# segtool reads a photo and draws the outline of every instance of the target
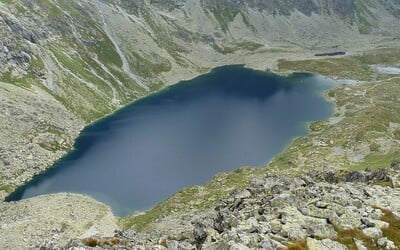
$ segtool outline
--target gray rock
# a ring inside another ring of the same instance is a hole
[[[319,202],[316,202],[315,206],[318,208],[326,209],[329,205],[329,203],[325,202],[317,201]]]
[[[362,241],[357,239],[353,239],[354,242],[357,248],[357,250],[368,250],[367,247],[364,246]]]
[[[197,249],[201,249],[202,244],[204,243],[207,238],[208,233],[207,235],[206,227],[203,223],[199,222],[195,222],[197,223],[194,223],[194,228],[193,233]]]
[[[180,250],[191,250],[202,249],[201,246],[201,245],[198,247],[194,246],[188,242],[184,241],[185,242],[180,242],[178,248]]]
[[[229,244],[224,241],[221,240],[221,241],[208,244],[204,245],[204,249],[211,250],[224,250],[229,249]]]
[[[250,191],[249,191],[245,189],[246,190],[242,190],[236,191],[238,192],[234,194],[234,198],[237,199],[243,199],[251,197],[251,195]]]
[[[345,181],[348,182],[366,182],[367,180],[367,176],[366,178],[365,172],[361,171],[352,171],[346,176]]]
[[[167,241],[167,249],[170,250],[179,250],[179,242],[174,240],[169,240],[171,241]]]
[[[368,218],[361,218],[361,222],[368,227],[375,227],[376,224],[373,222],[374,221]]]
[[[366,228],[362,230],[363,234],[364,234],[368,237],[375,239],[377,239],[381,237],[382,237],[382,232],[379,228],[373,227],[368,227],[370,228]]]
[[[328,239],[321,240],[317,240],[312,238],[307,238],[307,249],[310,250],[347,250],[348,248],[342,244],[338,242]]]
[[[238,243],[233,243],[230,247],[229,249],[232,250],[250,250],[250,248],[242,244]]]
[[[379,246],[384,249],[388,250],[397,249],[394,243],[394,242],[391,241],[386,238],[388,237],[384,237],[379,239],[378,240],[377,242],[378,246]]]

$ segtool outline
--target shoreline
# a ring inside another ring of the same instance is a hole
[[[109,118],[111,116],[123,112],[132,105],[150,96],[159,94],[178,84],[184,82],[189,81],[204,74],[199,74],[188,80],[182,80],[170,85],[166,85],[162,88],[130,102],[122,107],[117,109],[111,113],[88,124],[80,131],[73,144],[75,146],[77,141],[76,139],[80,137],[84,131],[102,121]],[[56,167],[59,162],[63,160],[77,149],[74,147],[69,151],[60,158],[55,161],[51,166],[42,172],[35,175],[30,179],[19,186],[11,193],[6,196],[4,200],[6,202],[17,202],[26,199],[20,199],[16,201],[12,200],[8,200],[23,187],[31,181],[46,173]],[[293,143],[293,141],[300,137],[307,136],[309,132],[309,126],[314,122],[319,122],[317,120],[306,122],[301,126],[304,130],[302,134],[293,138],[285,144],[281,150],[268,161],[257,166],[252,166],[249,168],[258,169],[266,168],[272,160]],[[307,72],[303,72],[306,74],[310,74],[314,77],[318,77],[322,80],[332,81],[332,86],[320,91],[319,96],[323,98],[332,105],[332,112],[330,116],[326,118],[326,120],[330,119],[334,113],[336,106],[326,97],[326,92],[336,87],[337,82],[330,78],[323,76]],[[275,72],[263,71],[248,66],[243,64],[234,64],[230,65],[223,65],[212,69],[204,73],[207,74],[219,68],[229,66],[237,66],[257,71],[261,73],[272,74],[282,77],[289,77],[297,73],[304,73],[302,72],[284,72],[287,74],[280,74]],[[133,211],[124,216],[115,216],[118,217],[123,218],[136,215],[141,215],[154,208],[159,203],[164,201],[160,200],[147,210],[139,211]],[[213,176],[217,176],[221,174],[225,174],[247,166],[241,166],[224,172],[216,172]],[[89,195],[78,193],[61,192],[63,193],[87,196],[100,202],[111,208],[112,207]],[[44,196],[50,196],[59,193],[52,193],[50,194],[45,194],[27,198],[28,199]],[[184,188],[176,190],[170,195],[172,195],[189,187],[184,187]],[[209,181],[213,179],[212,177],[198,186],[202,186]]]

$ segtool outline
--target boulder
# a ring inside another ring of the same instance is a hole
[[[307,238],[307,250],[347,250],[348,248],[344,245],[338,242],[328,239],[321,240],[317,240],[312,238]]]
[[[380,247],[387,250],[397,249],[393,241],[388,240],[388,238],[384,237],[379,239],[378,239],[377,243],[379,247]]]
[[[362,241],[357,239],[353,239],[354,242],[356,246],[357,250],[368,250],[368,248],[364,246],[363,242]]]
[[[251,197],[251,195],[250,191],[249,191],[246,189],[242,190],[236,190],[234,196],[235,199],[243,199]]]
[[[249,250],[251,249],[246,246],[242,244],[236,243],[235,243],[231,245],[229,249],[232,250]]]
[[[197,249],[201,249],[202,244],[204,243],[207,238],[208,234],[207,235],[206,227],[203,223],[197,222],[195,223],[194,224],[194,228],[193,233],[195,241],[196,247]]]
[[[366,182],[367,180],[365,173],[366,172],[360,171],[352,171],[346,176],[345,181],[348,182]]]
[[[368,227],[370,228],[366,228],[362,230],[363,234],[364,234],[368,237],[375,239],[380,239],[378,238],[382,237],[382,233],[381,229],[380,229],[376,227]]]

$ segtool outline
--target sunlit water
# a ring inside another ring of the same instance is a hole
[[[332,81],[308,74],[296,74],[288,77],[284,77],[244,68],[240,66],[226,66],[214,70],[210,73],[175,85],[155,94],[137,101],[116,113],[98,122],[87,127],[76,141],[75,150],[62,159],[52,168],[16,191],[7,200],[16,200],[39,195],[60,192],[71,192],[87,194],[110,205],[116,214],[125,215],[134,211],[148,209],[183,187],[205,183],[218,172],[231,170],[243,166],[263,166],[285,147],[292,139],[307,132],[306,122],[328,118],[332,113],[334,107],[323,98],[323,92],[334,85]]]

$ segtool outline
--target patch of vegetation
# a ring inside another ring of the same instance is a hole
[[[378,152],[380,148],[380,144],[376,143],[377,142],[372,142],[369,146],[370,151],[374,152]]]
[[[359,30],[361,34],[366,34],[370,33],[373,29],[377,27],[377,20],[374,16],[374,14],[369,8],[368,4],[361,0],[356,0],[355,3],[355,11]]]
[[[341,58],[327,58],[315,60],[314,59],[299,61],[293,61],[279,60],[278,65],[280,70],[289,69],[293,71],[304,72],[311,72],[326,76],[333,76],[348,79],[367,80],[373,72],[369,65],[364,64],[356,58],[352,57],[345,57]]]
[[[185,53],[189,52],[182,46],[175,42],[173,38],[169,32],[168,33],[168,29],[163,29],[163,27],[161,27],[159,23],[156,23],[157,18],[153,16],[150,12],[145,11],[142,14],[146,22],[151,28],[154,33],[155,37],[153,37],[153,41],[160,47],[166,50],[170,56],[174,58],[177,64],[178,64],[185,67],[186,63],[184,59],[182,59],[181,53]]]
[[[62,10],[63,9],[61,9],[51,1],[47,0],[36,0],[35,3],[40,6],[40,10],[43,12],[39,14],[43,14],[45,13],[49,19],[56,19],[63,15],[64,14]]]
[[[240,50],[244,50],[252,52],[264,46],[265,45],[261,44],[255,42],[249,41],[244,41],[246,42],[241,42],[236,44],[233,46],[226,46],[222,47],[218,45],[218,44],[214,42],[212,45],[212,47],[215,51],[224,55],[229,54],[235,53],[235,52]]]
[[[214,16],[220,25],[221,28],[223,32],[227,32],[229,29],[229,25],[235,18],[239,13],[239,11],[233,8],[223,7],[224,6],[219,6],[219,8],[216,8],[212,10],[212,12]]]
[[[12,0],[1,0],[1,2],[5,4],[9,4],[15,2]]]
[[[114,96],[113,95],[112,91],[108,85],[104,81],[93,74],[87,66],[85,62],[79,57],[74,55],[68,55],[65,53],[61,52],[56,48],[50,45],[50,49],[54,55],[64,67],[70,70],[74,74],[78,76],[82,79],[92,84],[98,88],[104,94],[110,97]]]
[[[392,147],[385,154],[381,153],[379,140],[385,141],[389,145],[397,145],[397,134],[389,129],[389,123],[400,123],[400,107],[396,96],[400,95],[400,79],[392,76],[380,75],[375,81],[376,75],[371,66],[376,64],[397,65],[400,61],[400,48],[392,49],[379,49],[361,55],[338,58],[331,58],[299,61],[295,62],[279,61],[280,71],[304,71],[326,75],[335,78],[355,79],[369,81],[354,85],[343,85],[327,92],[326,96],[336,104],[337,109],[331,121],[325,121],[315,122],[310,125],[310,134],[297,139],[283,152],[275,158],[269,166],[272,170],[297,173],[325,165],[329,165],[345,169],[364,169],[368,167],[380,168],[389,166],[392,160],[397,158],[397,149]],[[360,163],[353,163],[358,154],[362,157]],[[369,150],[358,153],[357,148],[368,147]],[[337,153],[334,152],[333,147],[337,147]]]
[[[390,240],[394,242],[395,246],[400,246],[400,218],[394,214],[393,213],[392,211],[385,209],[379,208],[383,211],[384,215],[381,219],[382,220],[389,223],[389,227],[388,228],[384,228],[382,229],[383,235],[384,236],[388,238]]]
[[[230,54],[234,53],[237,49],[233,47],[220,47],[218,44],[214,43],[213,42],[212,47],[216,52],[217,52],[224,55],[229,54]]]
[[[251,51],[255,51],[260,48],[264,47],[264,45],[256,42],[250,41],[243,41],[245,42],[241,42],[237,44],[236,43],[237,48],[244,50]]]
[[[133,57],[130,61],[131,67],[135,69],[141,76],[147,79],[155,78],[158,75],[164,72],[166,72],[170,71],[172,67],[169,61],[162,57],[155,54],[152,55],[154,62],[147,59],[138,54],[138,53],[131,51],[130,53]]]
[[[15,189],[15,187],[9,184],[4,184],[0,183],[0,191],[4,191],[8,194],[14,191]]]
[[[306,250],[307,248],[307,244],[306,239],[298,241],[292,243],[287,246],[286,250]]]
[[[371,153],[373,154],[368,155],[361,163],[349,166],[349,169],[354,170],[363,170],[369,167],[370,168],[384,168],[390,166],[394,159],[398,159],[397,158],[394,153],[386,155],[384,155],[376,153]]]
[[[354,241],[354,239],[356,239],[360,240],[367,249],[373,250],[377,250],[379,249],[373,239],[368,237],[363,234],[361,230],[355,229],[343,230],[337,227],[335,227],[335,229],[338,235],[337,236],[336,241],[344,245],[350,250],[358,250],[358,249]]]
[[[38,145],[44,149],[49,151],[54,152],[68,149],[54,141],[52,142],[47,142],[39,143]]]
[[[109,38],[104,34],[102,34],[100,39],[97,40],[95,45],[92,49],[92,51],[96,53],[98,55],[98,59],[106,65],[114,65],[120,68],[122,67],[122,61],[113,44]]]
[[[240,13],[240,14],[244,23],[251,31],[256,32],[256,28],[252,25],[247,17],[241,12]]]

